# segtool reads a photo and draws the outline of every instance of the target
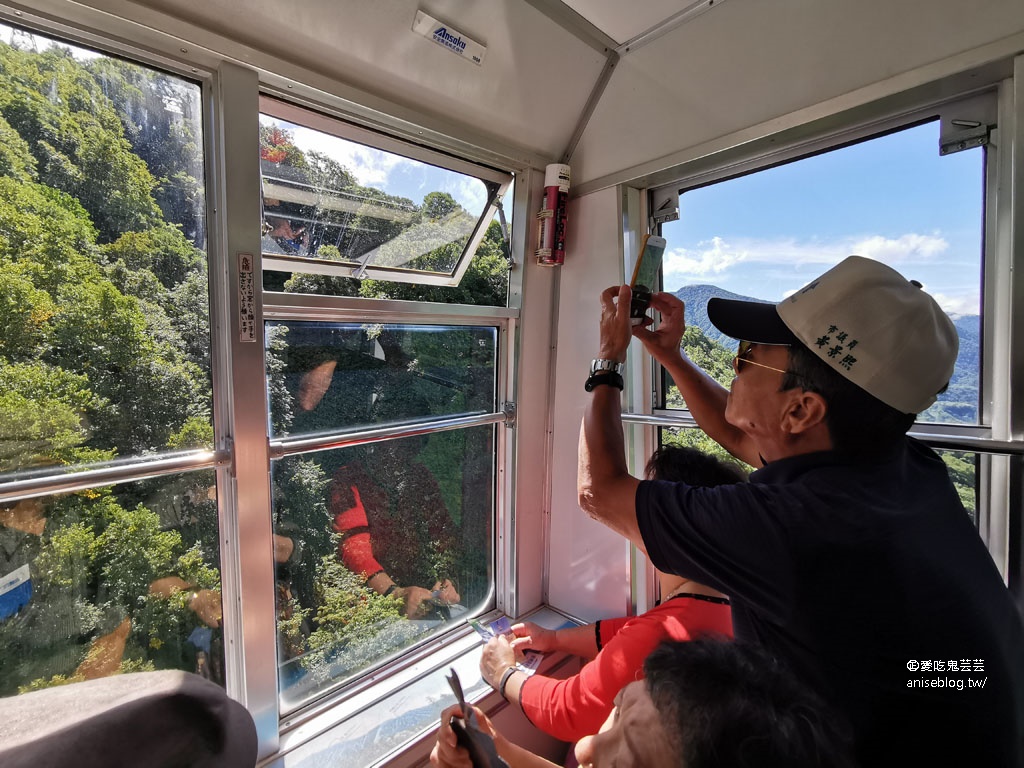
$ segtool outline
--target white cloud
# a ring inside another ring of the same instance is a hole
[[[486,201],[486,187],[478,178],[459,176],[448,176],[445,182],[443,191],[452,195],[462,206],[465,210],[478,216]]]
[[[955,296],[951,296],[939,293],[931,293],[935,300],[945,312],[953,316],[962,315],[975,315],[979,314],[980,302],[977,294],[970,294]],[[927,291],[927,285],[923,288]]]
[[[850,253],[855,253],[894,266],[901,263],[929,261],[949,250],[949,242],[939,235],[925,235],[909,233],[894,239],[876,235],[856,241],[852,244]]]
[[[811,264],[832,265],[850,253],[846,245],[836,244],[824,245],[813,242],[798,242],[792,239],[764,240],[744,238],[732,242],[716,236],[711,241],[699,244],[698,249],[673,248],[668,251],[665,258],[666,285],[706,281],[714,276],[726,275],[739,265],[747,267],[790,266]]]
[[[320,152],[346,167],[356,178],[360,185],[384,188],[389,174],[397,167],[403,164],[412,166],[417,164],[404,158],[300,126],[292,126],[282,122],[283,127],[294,129],[294,144],[305,152],[314,151]]]
[[[768,239],[744,238],[728,241],[720,236],[699,244],[697,248],[670,248],[665,258],[666,285],[699,282],[727,274],[739,265],[751,266],[800,267],[820,265],[823,270],[839,262],[848,255],[857,254],[894,266],[904,263],[918,263],[934,260],[949,249],[949,242],[941,236],[907,233],[894,239],[878,235],[856,238],[850,237],[824,242],[814,240],[800,241],[792,238]]]

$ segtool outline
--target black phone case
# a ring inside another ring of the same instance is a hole
[[[497,755],[493,739],[473,726],[466,723],[462,717],[453,716],[450,722],[451,726],[457,737],[458,744],[467,750],[474,768],[507,768],[507,763]]]

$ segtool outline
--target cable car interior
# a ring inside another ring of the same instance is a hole
[[[878,260],[921,282],[955,322],[961,345],[951,385],[910,431],[938,452],[1019,609],[1024,609],[1024,280],[1024,6],[1017,0],[825,3],[802,0],[488,0],[305,0],[38,0],[0,4],[0,318],[0,576],[1,696],[16,696],[120,673],[179,668],[214,680],[254,718],[260,766],[425,766],[442,710],[455,702],[446,677],[454,668],[466,694],[509,739],[561,764],[568,745],[543,733],[480,678],[480,638],[504,618],[555,628],[645,612],[659,599],[655,569],[638,549],[579,509],[576,458],[586,374],[598,350],[599,293],[629,280],[645,234],[667,240],[654,287],[687,304],[686,353],[728,387],[736,345],[707,321],[709,296],[779,301],[852,253]],[[623,437],[632,474],[663,444],[722,452],[698,427],[670,378],[635,341],[623,371]],[[551,652],[531,659],[544,674],[563,678],[579,670],[578,657]]]

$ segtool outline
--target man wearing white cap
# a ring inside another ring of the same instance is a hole
[[[581,431],[578,481],[581,508],[645,550],[656,567],[709,585],[731,596],[736,637],[761,642],[850,719],[859,757],[864,766],[954,765],[1024,766],[1024,630],[1013,600],[963,508],[941,460],[928,447],[906,436],[916,414],[930,406],[951,377],[959,343],[952,323],[920,285],[877,262],[853,255],[777,305],[714,299],[708,304],[709,319],[724,333],[740,340],[732,386],[727,391],[686,358],[678,347],[685,327],[683,303],[669,294],[655,294],[651,305],[663,315],[658,330],[634,326],[632,332],[673,378],[698,425],[731,453],[758,468],[745,485],[710,488],[639,480],[627,474],[621,430],[618,363],[624,361],[631,336],[628,286],[603,292],[600,345],[586,388],[591,392]]]

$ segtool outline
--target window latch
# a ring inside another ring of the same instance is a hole
[[[517,407],[515,402],[505,402],[502,406],[502,410],[505,416],[504,425],[510,429],[514,428],[516,424]]]

